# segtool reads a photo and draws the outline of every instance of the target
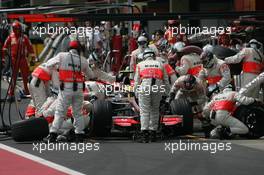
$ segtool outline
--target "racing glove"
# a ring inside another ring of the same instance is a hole
[[[175,92],[170,92],[169,97],[169,103],[172,103],[170,102],[174,100],[176,95]]]
[[[124,74],[122,73],[120,73],[116,75],[116,82],[122,82],[124,78]]]

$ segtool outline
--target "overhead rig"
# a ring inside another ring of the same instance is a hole
[[[37,6],[21,8],[16,8],[0,9],[0,13],[5,14],[8,19],[14,19],[24,18],[26,22],[61,22],[84,21],[135,21],[144,20],[148,21],[157,20],[166,20],[173,19],[190,20],[213,19],[227,19],[248,18],[257,18],[264,19],[264,11],[233,11],[207,12],[194,12],[172,13],[142,13],[140,9],[136,4],[120,3],[116,3],[106,4],[101,2],[103,1],[98,1],[98,3],[71,4],[59,4],[43,6]],[[121,13],[121,8],[129,8],[131,13]],[[110,8],[116,11],[107,15],[105,10],[109,10]],[[32,14],[27,13],[31,12]],[[69,12],[71,13],[64,13]]]

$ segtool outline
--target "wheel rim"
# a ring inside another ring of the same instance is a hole
[[[250,113],[246,116],[245,123],[250,130],[251,128],[251,130],[256,128],[257,123],[256,114],[255,112],[252,112]]]

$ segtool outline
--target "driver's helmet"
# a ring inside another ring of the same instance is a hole
[[[181,50],[185,47],[185,43],[180,41],[178,42],[177,42],[172,46],[171,50],[173,53],[177,53],[183,51]]]
[[[156,45],[159,51],[160,52],[165,53],[163,52],[167,53],[170,47],[170,45],[167,40],[162,38],[163,39],[161,39],[158,41],[157,41]]]

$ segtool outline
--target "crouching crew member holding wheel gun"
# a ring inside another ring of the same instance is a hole
[[[234,135],[235,134],[247,134],[249,131],[246,125],[236,118],[232,116],[238,104],[248,105],[254,103],[256,100],[253,98],[244,96],[237,92],[233,91],[232,92],[232,87],[231,85],[227,85],[224,90],[220,93],[214,96],[210,102],[204,107],[203,115],[206,117],[210,116],[211,120],[211,122],[216,128],[212,130],[210,134],[211,138],[227,139]]]

